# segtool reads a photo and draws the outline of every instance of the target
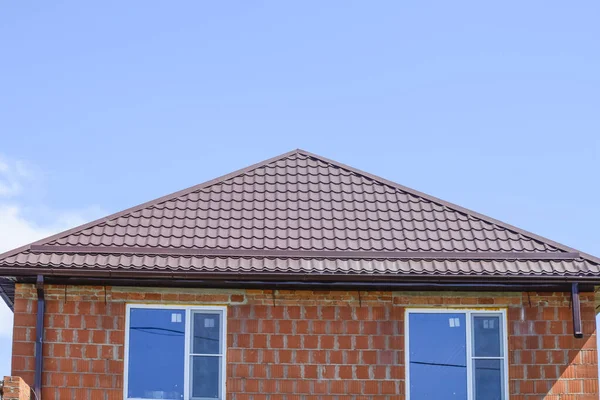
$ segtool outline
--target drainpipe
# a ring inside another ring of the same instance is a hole
[[[579,283],[572,283],[571,292],[571,296],[573,323],[573,333],[575,338],[581,338],[583,337],[581,317],[581,312],[579,290]]]
[[[41,400],[42,396],[41,392],[42,384],[43,358],[44,316],[45,310],[44,279],[43,275],[38,275],[36,285],[38,301],[37,299],[37,309],[36,336],[35,351],[35,365],[34,386],[34,390],[37,400]]]

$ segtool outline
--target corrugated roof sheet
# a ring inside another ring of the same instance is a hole
[[[0,256],[0,269],[31,268],[67,269],[71,271],[154,270],[248,273],[267,271],[285,273],[395,274],[586,275],[598,273],[598,259],[587,255],[571,260],[549,260],[548,255],[576,251],[559,244],[443,201],[310,153],[298,150],[217,179],[62,233]],[[498,253],[498,260],[428,260],[424,258],[398,259],[377,257],[378,252]],[[229,251],[263,250],[284,252],[278,257],[236,257],[178,256],[157,254],[166,249],[221,249]],[[373,260],[329,257],[285,257],[285,252],[373,252]],[[132,248],[143,249],[145,254],[123,254]],[[514,253],[528,255],[528,260],[514,260]],[[91,247],[108,250],[92,254],[86,250]],[[532,253],[546,256],[542,261],[530,257]],[[511,253],[513,260],[505,260],[502,255]]]

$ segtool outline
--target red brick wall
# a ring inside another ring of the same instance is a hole
[[[581,294],[584,339],[573,339],[569,293],[461,293],[359,292],[265,291],[257,290],[157,289],[48,286],[44,358],[44,399],[122,399],[125,309],[125,303],[228,304],[227,399],[254,400],[328,399],[332,400],[385,399],[404,399],[404,313],[406,307],[450,306],[506,308],[508,317],[510,391],[512,400],[598,400],[598,389],[594,299],[592,294]],[[36,297],[34,286],[17,284],[13,358],[13,375],[22,376],[29,384],[33,381]]]
[[[22,378],[18,377],[8,377],[4,377],[1,399],[6,400],[30,400],[31,394],[31,389],[25,382]]]

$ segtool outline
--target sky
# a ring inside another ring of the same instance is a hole
[[[600,188],[598,176],[600,171],[600,3],[596,1],[565,2],[561,1],[385,1],[193,1],[163,2],[146,0],[87,2],[57,0],[43,3],[1,2],[0,12],[0,250],[6,250],[78,224],[179,190],[296,148],[302,148],[461,205],[595,255],[600,255]],[[11,313],[0,307],[0,375],[9,373]]]

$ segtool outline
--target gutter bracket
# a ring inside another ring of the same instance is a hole
[[[35,345],[35,362],[34,385],[34,390],[37,400],[42,400],[42,395],[41,391],[42,385],[43,357],[44,318],[45,308],[44,275],[38,275],[36,280],[37,302],[36,340]]]
[[[571,288],[571,299],[573,322],[573,334],[575,338],[583,338],[581,315],[581,309],[579,291],[579,283],[572,283]]]

